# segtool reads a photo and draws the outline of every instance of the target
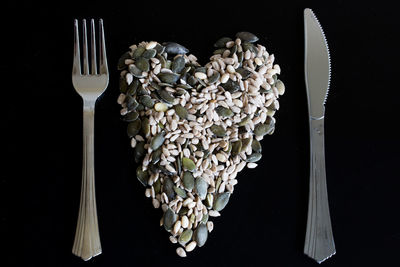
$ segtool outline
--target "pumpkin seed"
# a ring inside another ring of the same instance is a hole
[[[179,211],[178,213],[180,217],[181,216],[186,215],[189,209],[186,207],[182,207]]]
[[[207,182],[206,182],[203,178],[199,177],[195,179],[195,188],[197,193],[201,200],[204,200],[206,198],[208,186]]]
[[[179,157],[177,157],[176,163],[176,167],[178,176],[180,176],[182,169],[182,165],[181,158]]]
[[[279,95],[283,95],[285,91],[285,87],[284,83],[280,80],[278,79],[275,84],[276,89],[277,88]]]
[[[142,55],[141,56],[146,59],[149,59],[154,57],[157,53],[158,52],[154,49],[149,49],[145,51],[144,51]]]
[[[157,93],[163,101],[169,104],[172,104],[174,102],[175,98],[168,92],[164,89],[160,89],[162,90],[158,90]]]
[[[150,68],[150,65],[148,59],[144,58],[145,57],[141,57],[139,58],[135,61],[135,65],[140,71],[141,69],[140,75],[141,73],[142,72],[148,72]],[[146,53],[148,51],[147,49]]]
[[[128,86],[127,91],[126,93],[132,96],[135,94],[140,84],[140,81],[137,79],[136,79]]]
[[[146,95],[143,95],[139,97],[139,102],[148,108],[152,108],[154,105],[154,101],[150,96]]]
[[[219,211],[223,210],[229,201],[230,195],[230,193],[228,192],[223,192],[225,193],[218,194],[214,201],[213,208],[214,210]]]
[[[169,200],[173,200],[175,196],[174,183],[169,177],[166,177],[165,179],[164,177],[163,190],[166,194]]]
[[[237,53],[238,59],[238,63],[241,64],[242,64],[244,57],[244,53],[243,52],[239,52]]]
[[[155,164],[159,162],[161,157],[162,151],[161,147],[160,149],[159,147],[158,149],[152,152],[151,161],[151,163]]]
[[[174,190],[177,195],[183,198],[186,198],[187,196],[187,195],[184,189],[182,189],[176,186],[174,186]]]
[[[242,139],[242,151],[246,151],[248,146],[251,145],[252,139],[250,138],[244,138],[246,139]]]
[[[136,118],[137,120],[139,115],[138,112],[134,111],[131,112],[127,114],[123,117],[123,120],[127,122],[132,122],[136,120]]]
[[[242,76],[242,80],[248,79],[252,73],[253,72],[251,72],[248,70],[241,67],[240,67],[236,69],[236,73],[237,72]]]
[[[128,85],[125,78],[123,77],[121,77],[119,81],[119,84],[120,92],[125,94],[127,91]]]
[[[228,108],[226,108],[222,106],[218,106],[215,110],[219,116],[226,117],[230,117],[234,115],[233,111]]]
[[[150,133],[150,128],[149,119],[146,117],[145,116],[142,120],[141,126],[143,134],[145,135],[143,136],[148,136]]]
[[[223,52],[227,49],[223,48],[219,48],[221,49],[217,49],[213,51],[214,56],[215,55],[219,54],[223,54]]]
[[[185,169],[189,171],[194,171],[196,167],[195,163],[189,158],[183,157],[182,160],[182,164]]]
[[[162,131],[152,138],[150,145],[150,148],[151,146],[152,150],[154,150],[158,149],[163,144],[165,139],[164,134],[166,134]]]
[[[220,79],[220,74],[219,72],[215,72],[209,77],[208,78],[208,83],[210,84],[214,83]]]
[[[261,153],[252,153],[251,155],[247,156],[246,162],[256,162],[260,160],[262,156]],[[254,143],[254,140],[253,141]]]
[[[209,217],[208,213],[204,215],[203,216],[201,222],[205,224],[207,223]]]
[[[185,54],[189,52],[189,50],[183,46],[179,44],[173,42],[169,42],[165,44],[165,52],[167,52],[169,54]]]
[[[194,185],[194,178],[191,172],[184,172],[182,180],[184,187],[189,191],[191,191],[193,189]]]
[[[198,247],[202,247],[206,242],[208,237],[208,231],[205,223],[200,223],[194,232],[193,238],[196,242]]]
[[[271,121],[271,123],[258,124],[255,126],[254,133],[257,136],[263,136],[270,133],[274,130],[274,125]]]
[[[129,51],[125,53],[119,58],[118,62],[117,67],[118,70],[122,70],[126,68],[125,60],[131,58],[131,56],[129,52]]]
[[[145,51],[146,50],[145,47],[140,46],[134,50],[132,56],[132,58],[136,60],[137,59],[141,56],[142,56],[142,55]]]
[[[236,35],[237,38],[239,38],[244,41],[252,43],[258,41],[259,39],[258,37],[253,34],[249,32],[238,32]]]
[[[227,42],[232,41],[232,39],[228,37],[223,37],[218,40],[217,41],[214,45],[214,47],[220,48],[224,48],[225,47]]]
[[[232,47],[230,50],[230,56],[234,56],[232,55],[235,54],[237,51],[238,47],[236,44],[233,46]]]
[[[137,120],[134,121],[129,123],[127,127],[127,133],[129,137],[133,137],[137,135],[139,132],[141,128],[141,121],[137,119]]]
[[[209,193],[208,193],[206,197],[205,202],[206,207],[211,208],[213,205],[213,194]]]
[[[257,139],[253,139],[252,144],[251,146],[253,151],[257,153],[261,153],[262,152],[262,148],[261,144]]]
[[[147,170],[145,171],[143,171],[141,166],[140,166],[136,169],[136,173],[137,179],[144,185],[142,186],[147,186],[148,182],[148,180],[149,176]]]
[[[174,213],[174,211],[169,208],[168,208],[164,214],[163,221],[164,227],[168,232],[171,231],[172,228],[177,219],[178,215]]]
[[[231,149],[232,156],[234,156],[238,155],[241,151],[242,145],[242,141],[240,140],[237,141],[232,143],[232,151]]]
[[[157,181],[153,183],[153,187],[156,195],[157,194],[160,193],[161,189],[161,183],[160,179],[157,179]]]
[[[139,141],[135,147],[134,152],[134,158],[136,163],[139,163],[142,159],[145,153],[146,152],[144,148],[145,142],[141,141]]]
[[[175,58],[171,65],[171,70],[175,73],[181,73],[182,71],[185,67],[185,59],[181,56]]]
[[[179,104],[175,106],[175,111],[176,113],[182,120],[187,119],[188,113],[187,109],[183,107]]]
[[[251,117],[252,116],[248,115],[240,121],[238,125],[240,126],[244,126],[248,123],[250,122],[251,118]]]
[[[189,229],[185,229],[187,230],[183,231],[178,240],[179,244],[181,244],[183,246],[188,242],[191,240],[193,234],[193,230]]]
[[[165,47],[157,43],[157,44],[154,48],[158,54],[162,54],[164,52],[165,48]]]
[[[216,136],[218,137],[222,137],[226,136],[226,132],[224,128],[223,127],[219,125],[213,124],[210,128],[211,132]]]
[[[166,58],[160,55],[157,55],[157,59],[159,59],[161,67],[164,68],[166,67],[167,63],[167,62]]]
[[[163,82],[170,84],[174,84],[178,81],[179,77],[179,75],[174,73],[160,73],[157,75],[159,79]]]
[[[234,81],[230,79],[226,82],[221,84],[221,85],[225,90],[230,92],[231,93],[238,92],[236,91],[240,90],[240,86],[238,82],[236,81]]]
[[[141,78],[143,77],[142,72],[143,71],[136,66],[137,65],[132,64],[130,65],[129,66],[129,71],[133,76],[137,78]]]

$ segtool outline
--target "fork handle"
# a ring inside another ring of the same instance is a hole
[[[87,103],[85,100],[84,104],[83,117],[83,151],[82,174],[82,180],[80,201],[80,205],[74,243],[72,249],[72,253],[86,261],[97,255],[102,254],[98,226],[95,193],[95,188],[94,155],[94,103]]]
[[[331,224],[329,209],[327,190],[325,163],[324,140],[324,119],[323,117],[319,119],[310,118],[310,174],[309,197],[308,214],[304,252],[305,254],[314,259],[319,263],[330,257],[336,253]]]

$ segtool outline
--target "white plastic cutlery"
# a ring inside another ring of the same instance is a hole
[[[309,198],[308,214],[304,253],[318,262],[322,262],[336,253],[332,231],[328,200],[326,179],[324,137],[324,126],[325,102],[328,95],[331,73],[329,52],[325,36],[319,23],[315,15],[312,10],[307,8],[304,12],[305,46],[305,77],[308,101],[308,105],[310,128],[310,175]]]

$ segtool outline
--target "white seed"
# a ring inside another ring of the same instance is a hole
[[[181,222],[179,219],[174,225],[173,230],[173,234],[177,234],[179,230],[181,227]]]
[[[155,198],[153,198],[152,201],[153,207],[157,209],[160,207],[160,203],[159,200],[158,200]]]
[[[213,232],[212,231],[214,227],[214,225],[212,221],[208,221],[207,224],[207,228],[209,232]]]
[[[185,251],[182,247],[178,247],[176,250],[177,255],[179,255],[181,257],[186,257],[187,256]]]
[[[134,148],[136,147],[137,143],[136,139],[134,138],[132,138],[131,141],[131,147]]]
[[[148,51],[148,49],[153,49],[157,44],[157,42],[153,41],[149,42],[145,47]]]
[[[190,198],[188,198],[183,201],[183,206],[185,207],[189,205],[189,204],[193,202],[194,201]]]
[[[254,59],[254,62],[257,64],[255,65],[261,66],[263,63],[261,59],[257,57]]]
[[[188,244],[187,244],[185,248],[186,252],[188,252],[193,251],[197,244],[196,241],[192,241]]]
[[[227,71],[230,73],[235,73],[235,69],[232,65],[228,65],[227,67]]]
[[[196,72],[194,76],[199,79],[203,80],[207,78],[207,75],[204,73],[200,72]]]
[[[176,237],[174,236],[169,236],[169,241],[170,239],[171,243],[176,244],[178,241]]]
[[[181,219],[181,225],[183,228],[187,228],[189,224],[189,220],[187,216],[185,214]]]
[[[220,81],[221,83],[225,83],[229,80],[229,76],[230,77],[228,73],[225,73],[221,76]]]
[[[247,167],[253,169],[251,168],[256,168],[257,167],[257,163],[251,162],[247,164]]]
[[[218,211],[214,210],[211,210],[208,212],[209,216],[214,217],[219,217],[221,215]]]
[[[151,189],[149,188],[148,187],[145,191],[145,196],[149,198],[150,196],[151,198]]]
[[[158,112],[164,112],[168,110],[168,106],[164,103],[160,102],[158,104],[157,102],[154,106],[154,109]]]
[[[227,161],[227,157],[223,154],[222,153],[218,153],[217,152],[216,157],[218,160],[218,161],[222,162],[226,162]]]

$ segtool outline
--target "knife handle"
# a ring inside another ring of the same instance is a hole
[[[324,117],[318,119],[310,118],[310,175],[309,198],[308,214],[304,252],[305,254],[314,259],[319,263],[322,262],[336,253],[331,224],[329,209],[327,190],[325,163],[324,140]]]

